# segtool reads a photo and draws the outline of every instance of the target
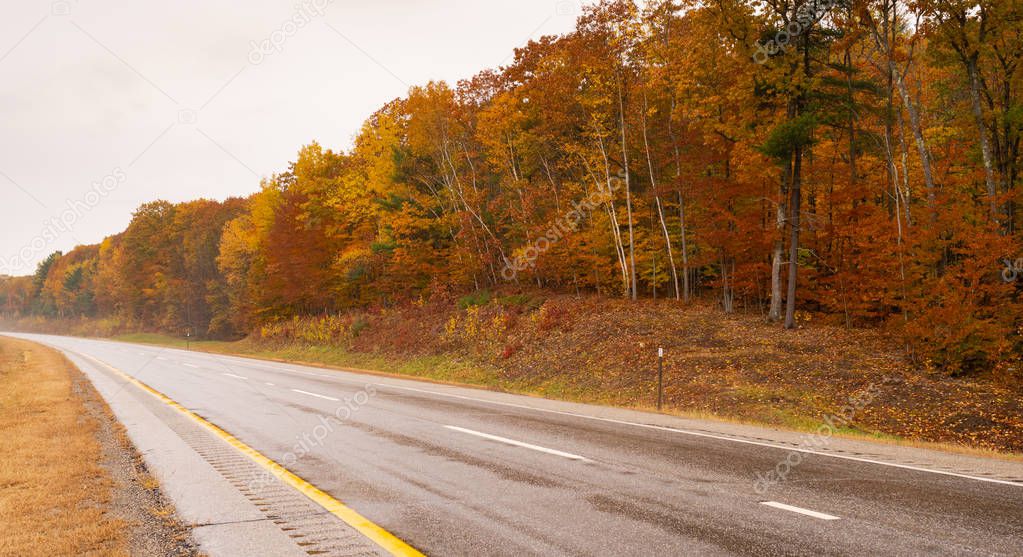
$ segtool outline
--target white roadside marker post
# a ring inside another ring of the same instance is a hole
[[[658,412],[662,410],[663,402],[663,363],[664,351],[663,347],[658,347],[658,384],[657,407]]]

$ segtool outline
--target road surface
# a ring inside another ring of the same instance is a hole
[[[277,462],[426,555],[1018,555],[1023,554],[1023,464],[834,438],[792,450],[806,436],[766,429],[566,403],[407,380],[115,342],[17,334],[61,349],[97,383],[115,411],[127,401],[149,397],[136,386],[116,377],[111,368],[132,376]],[[224,459],[197,451],[183,468],[152,461],[163,483],[181,483],[182,469],[210,465],[223,473]],[[153,431],[173,413],[141,409],[125,424],[137,442]],[[171,488],[179,508],[189,506],[188,489]],[[763,480],[771,470],[784,473],[784,480],[768,485]],[[231,554],[230,545],[206,544],[213,553]],[[278,514],[266,520],[285,529],[289,521]],[[189,486],[206,480],[194,469]],[[255,497],[255,505],[270,505],[268,496]],[[201,502],[214,507],[230,497]]]

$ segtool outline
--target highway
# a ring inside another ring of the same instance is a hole
[[[146,435],[171,435],[155,424],[170,421],[157,400],[113,371],[132,376],[266,456],[426,555],[1020,555],[1023,551],[1023,463],[831,437],[821,446],[794,446],[805,436],[784,431],[568,403],[402,379],[108,341],[11,334],[57,347],[93,379],[138,444],[153,446],[146,459],[181,508],[189,508],[189,486],[214,477],[197,470],[184,486],[182,468],[219,467],[201,454],[156,456],[168,442],[146,441]],[[758,489],[756,481],[788,459],[784,481]],[[229,545],[206,545],[211,554],[230,554]],[[265,517],[269,528],[280,526],[280,514]],[[201,502],[206,506],[229,500],[227,496]],[[282,554],[280,550],[264,547],[265,554]]]

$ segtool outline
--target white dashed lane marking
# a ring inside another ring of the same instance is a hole
[[[341,400],[339,399],[323,395],[318,394],[300,390],[296,389],[291,389],[291,391],[301,394],[318,398],[337,402]]]
[[[839,520],[839,517],[811,510],[772,501],[768,501],[766,502],[762,502],[761,504],[771,507],[796,513],[801,514],[823,520]]]
[[[446,425],[445,428],[455,431],[510,445],[554,455],[573,460],[582,461],[589,461],[589,459],[578,455],[527,443],[493,435],[476,431],[455,426]]]

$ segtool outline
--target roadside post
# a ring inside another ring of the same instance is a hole
[[[664,351],[663,347],[658,347],[658,383],[657,406],[657,410],[661,412],[663,404],[663,363]]]

